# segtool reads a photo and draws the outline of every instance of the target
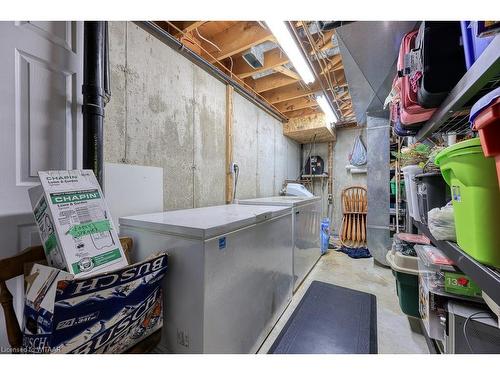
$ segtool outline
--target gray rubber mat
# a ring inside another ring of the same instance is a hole
[[[268,353],[281,354],[311,354],[315,353],[346,354],[374,354],[378,353],[377,344],[377,318],[376,299],[374,295],[317,281],[313,281],[279,335]]]

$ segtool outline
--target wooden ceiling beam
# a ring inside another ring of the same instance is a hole
[[[242,52],[253,46],[270,40],[274,40],[273,34],[268,30],[263,28],[259,23],[252,21],[245,21],[241,22],[238,22],[232,26],[212,36],[209,40],[220,49],[220,51],[209,43],[203,41],[203,47],[211,54],[203,53],[202,56],[210,62],[214,62],[217,60],[221,60]]]
[[[263,72],[288,63],[289,61],[288,57],[278,48],[274,48],[274,49],[264,52],[264,66],[261,68],[254,69],[240,56],[234,58],[233,70],[233,74],[237,75],[241,79],[252,76],[252,75]]]
[[[301,79],[299,75],[295,72],[294,71],[283,66],[277,66],[272,69],[275,71],[281,73],[291,78],[294,78],[295,80],[299,80]]]
[[[323,36],[321,36],[319,40],[316,42],[316,46],[318,50],[323,51],[328,49],[332,47],[330,45],[332,42],[332,38],[334,34],[334,30],[328,30],[330,31],[323,32]]]
[[[307,116],[315,114],[323,113],[319,107],[314,107],[316,108],[307,108],[294,111],[285,113],[286,117],[290,118],[294,118]]]
[[[302,97],[307,96],[321,90],[321,87],[317,81],[309,86],[309,88],[305,90],[301,84],[297,83],[287,86],[271,90],[264,93],[262,95],[267,101],[273,104]]]
[[[183,30],[184,32],[188,32],[192,31],[196,29],[208,21],[186,21],[184,22],[185,24]]]
[[[250,85],[256,92],[260,93],[274,89],[292,84],[298,81],[298,79],[290,77],[281,73],[276,73],[251,81],[248,77],[247,80],[251,82]]]
[[[316,101],[313,99],[309,97],[303,97],[301,98],[293,99],[291,100],[278,103],[275,106],[278,110],[286,115],[286,112],[294,111],[297,110],[307,108],[318,105]]]
[[[262,95],[269,103],[274,104],[285,101],[310,95],[315,93],[321,90],[321,85],[317,81],[307,87],[309,88],[305,90],[304,89],[301,84],[297,83],[293,84],[283,87],[273,89],[263,93]],[[345,79],[345,75],[340,75],[337,78],[338,83],[337,87],[347,87],[347,83]]]

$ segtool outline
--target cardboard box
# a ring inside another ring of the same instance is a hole
[[[25,277],[26,289],[23,335],[23,351],[29,353],[122,353],[163,326],[163,315],[162,281],[167,270],[167,254],[162,252],[148,260],[114,271],[77,279],[74,275],[55,268],[38,264],[34,264],[29,275]]]
[[[34,214],[49,265],[55,268],[62,269],[74,274],[77,278],[122,268],[128,264],[99,184],[92,170],[71,170],[67,171],[39,171],[41,185],[28,190]]]

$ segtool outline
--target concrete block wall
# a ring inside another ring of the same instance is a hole
[[[334,203],[333,212],[333,227],[335,234],[338,234],[341,227],[342,214],[341,197],[342,190],[351,186],[367,186],[367,174],[352,174],[347,171],[345,166],[349,164],[349,155],[351,152],[356,138],[359,134],[366,148],[366,127],[358,127],[356,128],[337,129],[337,140],[334,147],[333,184]]]
[[[226,85],[221,82],[131,22],[109,22],[112,101],[106,106],[104,158],[109,162],[137,164],[164,168],[164,210],[224,204],[225,174],[225,133]],[[240,174],[237,190],[237,198],[249,198],[277,194],[285,178],[296,178],[299,168],[300,146],[282,135],[282,123],[235,93],[233,115],[234,122],[233,133],[234,160],[240,164]]]

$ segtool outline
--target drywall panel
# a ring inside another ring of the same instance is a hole
[[[159,212],[163,211],[163,198],[164,194],[163,183],[163,168],[119,163],[105,163],[104,193],[115,227],[119,227],[119,217]]]

